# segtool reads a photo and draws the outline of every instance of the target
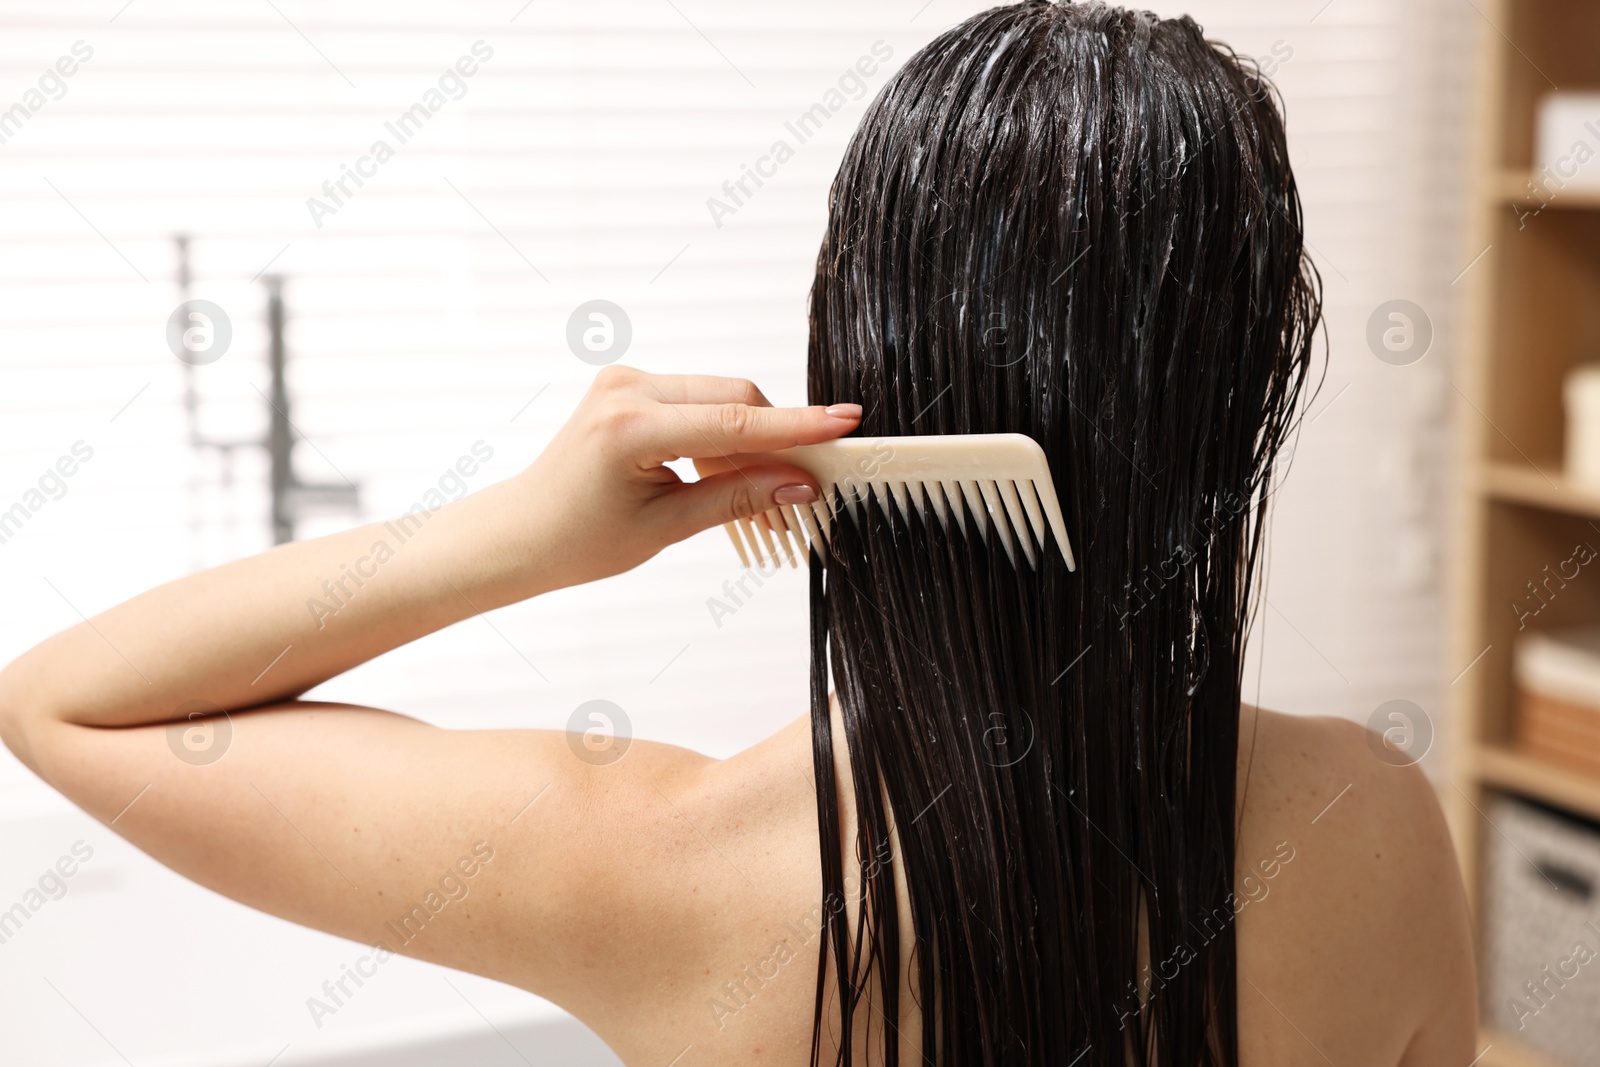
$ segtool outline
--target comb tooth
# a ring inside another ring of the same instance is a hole
[[[1018,498],[1015,483],[1011,480],[998,481],[997,487],[1012,529],[1032,569],[1037,570],[1038,562],[1035,552],[1032,538]]]
[[[836,518],[839,511],[842,507],[834,485],[825,483],[821,487],[821,493],[819,501],[812,503],[813,510],[820,509],[819,516],[826,515],[829,519]]]
[[[948,531],[949,523],[942,483],[934,481],[920,483],[920,489],[927,497],[934,511],[942,529]]]
[[[869,494],[876,499],[887,521],[892,524],[894,517],[890,507],[889,499],[889,488],[886,484],[878,482],[869,482],[868,487]]]
[[[775,568],[781,566],[781,563],[770,525],[765,513],[758,513],[752,520],[753,525],[761,535],[763,546],[771,563]]]
[[[742,564],[746,569],[750,569],[750,560],[734,522],[730,521],[723,526],[734,546]]]
[[[764,560],[762,554],[760,542],[757,536],[752,523],[749,518],[742,518],[736,521],[750,548],[750,552],[756,567],[764,566]]]
[[[1066,562],[1069,571],[1076,571],[1075,561],[1065,529],[1062,515],[1052,487],[1047,482],[1040,496],[1040,500],[1049,522],[1051,530]]]
[[[910,508],[908,504],[906,486],[904,482],[898,481],[889,484],[896,505],[903,520],[909,527],[910,521]],[[920,498],[917,504],[917,511],[921,512]]]
[[[840,521],[846,510],[845,495],[842,487],[830,484],[824,487],[824,493],[821,504],[824,516],[829,523]]]
[[[843,506],[851,521],[859,525],[861,521],[857,506],[857,498],[855,494],[856,487],[851,485],[843,497]]]
[[[756,531],[760,539],[764,565],[775,569],[781,566],[781,562],[771,530],[764,515],[758,514],[751,519],[752,529]]]
[[[820,556],[825,556],[824,546],[821,539],[821,535],[812,510],[815,505],[808,506],[795,506],[796,520],[803,525],[808,541],[808,551],[815,552]]]
[[[775,507],[761,514],[768,528],[773,532],[775,541],[781,548],[783,556],[787,559],[792,569],[798,566],[793,549],[788,539],[788,531],[779,508]],[[773,559],[778,562],[776,552]]]
[[[1048,542],[1045,522],[1032,481],[1023,481],[1019,487],[1022,502],[1035,538],[1042,549]]]
[[[770,509],[757,514],[754,519],[757,529],[761,531],[772,561],[773,565],[780,568],[783,564],[782,537],[781,528],[776,525]]]
[[[792,513],[792,506],[779,506],[775,510],[785,530],[785,546],[793,545],[792,564],[798,568],[806,557],[806,542],[802,528]]]
[[[988,531],[984,507],[975,481],[963,481],[955,483],[960,486],[968,511],[972,515],[973,521],[978,530],[980,538],[987,544],[988,538]]]
[[[1013,568],[1017,570],[1017,561],[1008,520],[1002,509],[996,490],[995,482],[991,480],[984,480],[977,483],[991,522]]]
[[[962,496],[954,481],[940,481],[940,485],[954,525],[965,535],[966,522]]]
[[[809,508],[825,545],[830,541],[831,537],[830,523],[831,519],[831,513],[827,505],[822,500],[811,504]]]
[[[782,508],[783,517],[795,542],[798,557],[803,563],[807,561],[810,549],[810,533],[802,521],[798,508],[793,505],[787,505]]]

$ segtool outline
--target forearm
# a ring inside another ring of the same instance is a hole
[[[514,477],[437,509],[278,548],[162,585],[50,638],[0,672],[0,714],[41,713],[87,726],[125,726],[182,718],[198,699],[232,710],[290,698],[379,654],[477,613],[512,603],[552,588],[525,485]]]

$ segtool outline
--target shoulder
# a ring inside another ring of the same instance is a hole
[[[1286,840],[1306,869],[1316,870],[1325,900],[1320,904],[1355,928],[1375,930],[1394,922],[1414,928],[1442,899],[1460,893],[1460,875],[1452,843],[1434,787],[1418,765],[1401,761],[1383,747],[1381,738],[1356,723],[1333,717],[1302,717],[1262,711],[1256,715],[1256,730],[1242,729],[1240,747],[1241,824],[1239,846],[1241,868],[1253,853]]]
[[[1472,1040],[1473,964],[1465,897],[1454,849],[1434,787],[1419,766],[1396,759],[1375,733],[1339,718],[1293,716],[1247,709],[1241,721],[1239,790],[1242,802],[1236,880],[1238,895],[1263,904],[1240,910],[1240,973],[1290,999],[1307,995],[1333,998],[1361,1017],[1387,1021],[1402,1039],[1445,1027]],[[1248,986],[1241,985],[1241,1012],[1248,1006]]]
[[[811,1015],[807,993],[815,989],[820,894],[814,777],[811,773],[808,717],[723,761],[664,745],[637,742],[611,770],[616,772],[592,798],[595,826],[604,826],[610,844],[575,881],[589,885],[591,922],[575,925],[573,958],[583,960],[584,986],[568,1005],[630,1063],[691,1042],[710,1063],[749,1040],[771,1050],[808,1049]]]
[[[1239,772],[1243,835],[1270,827],[1298,828],[1305,836],[1318,831],[1340,849],[1387,843],[1402,847],[1411,860],[1455,861],[1434,788],[1420,767],[1385,748],[1381,737],[1353,722],[1336,717],[1287,715],[1262,709],[1242,716],[1239,752]]]

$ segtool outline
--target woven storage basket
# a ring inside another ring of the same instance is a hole
[[[1501,797],[1486,809],[1493,826],[1485,832],[1482,976],[1486,1022],[1573,1067],[1600,1067],[1600,827],[1518,799]]]

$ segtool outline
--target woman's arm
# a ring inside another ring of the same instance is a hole
[[[197,701],[233,711],[292,697],[366,660],[475,613],[494,609],[550,589],[558,580],[541,558],[541,516],[527,472],[427,513],[413,514],[305,542],[292,543],[162,585],[48,639],[0,672],[0,709],[13,730],[7,737],[25,760],[27,734],[15,730],[53,719],[97,727],[132,726],[184,717],[180,709]]]
[[[559,588],[627,571],[671,543],[709,527],[771,506],[776,489],[813,482],[802,469],[766,464],[683,484],[664,463],[680,457],[722,458],[840,437],[856,426],[860,408],[848,404],[835,416],[820,408],[774,409],[749,381],[693,376],[656,376],[616,367],[603,370],[573,417],[528,471],[442,507],[275,549],[165,584],[46,640],[0,672],[0,719],[8,742],[27,760],[27,727],[49,718],[100,728],[183,719],[194,700],[234,711],[292,697],[388,650],[473,615]]]
[[[681,456],[720,459],[837,437],[856,427],[860,409],[773,409],[748,381],[658,376],[609,367],[541,457],[523,473],[433,511],[277,549],[164,585],[50,638],[0,672],[0,736],[31,768],[81,806],[179,873],[258,908],[374,945],[501,977],[593,1014],[613,999],[617,988],[584,990],[575,978],[596,960],[598,931],[573,917],[596,891],[624,900],[661,840],[681,836],[681,792],[703,760],[667,746],[635,744],[623,763],[601,769],[575,756],[564,734],[539,731],[446,731],[375,709],[294,701],[292,697],[356,664],[455,621],[549,590],[625,571],[689,534],[770,506],[779,487],[812,484],[803,470],[772,465],[729,470],[687,485],[661,464]],[[201,724],[224,738],[204,752],[188,748],[190,710],[209,705],[228,711]],[[607,935],[605,952],[631,942]]]

